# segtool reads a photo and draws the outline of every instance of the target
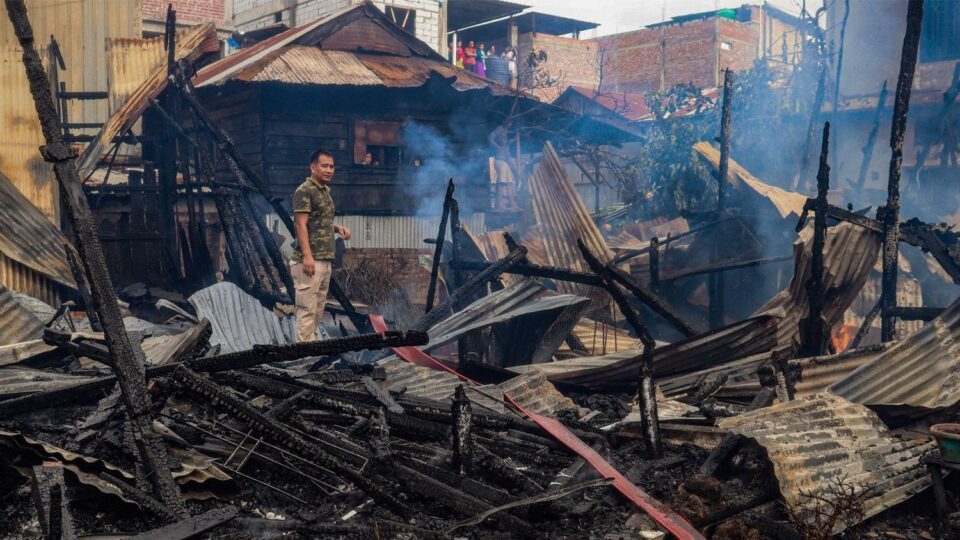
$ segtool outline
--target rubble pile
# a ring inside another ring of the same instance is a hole
[[[919,280],[899,256],[900,242],[922,249],[924,288],[960,283],[956,233],[948,227],[899,217],[899,158],[894,157],[888,203],[874,218],[830,203],[830,124],[824,125],[815,199],[762,182],[730,157],[731,72],[726,72],[719,150],[705,141],[692,146],[692,159],[718,181],[718,207],[702,214],[614,226],[588,211],[550,141],[539,152],[518,202],[523,214],[506,226],[475,234],[460,219],[457,183],[449,179],[433,244],[425,306],[397,294],[405,320],[390,320],[333,281],[318,341],[296,341],[292,279],[267,220],[293,231],[292,218],[195,95],[188,62],[212,28],[191,31],[176,49],[169,18],[169,61],[121,108],[83,159],[81,169],[95,166],[108,144],[151,106],[174,138],[195,146],[202,136],[228,172],[185,168],[172,153],[164,174],[176,188],[178,171],[203,173],[191,198],[210,188],[234,267],[228,280],[173,254],[157,254],[188,277],[208,279],[206,285],[174,292],[141,283],[115,288],[72,151],[61,136],[22,1],[8,0],[47,142],[41,153],[54,166],[75,243],[47,240],[60,234],[42,220],[18,222],[17,234],[37,240],[33,249],[74,298],[54,306],[0,284],[0,499],[8,517],[0,522],[0,537],[60,539],[98,536],[177,539],[206,537],[779,539],[957,537],[960,531],[951,429],[960,405],[960,299],[938,307],[900,302]],[[901,143],[913,68],[905,52],[920,39],[916,2],[911,2],[892,139]],[[199,257],[207,247],[190,199],[191,250]],[[190,135],[164,109],[191,111]]]

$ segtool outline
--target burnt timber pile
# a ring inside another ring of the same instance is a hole
[[[734,73],[725,72],[718,142],[694,144],[691,159],[717,180],[717,208],[691,228],[642,242],[628,231],[604,232],[568,178],[559,154],[548,139],[526,177],[520,215],[504,228],[474,234],[459,213],[478,186],[446,181],[439,229],[431,243],[426,307],[405,305],[413,316],[386,318],[334,280],[328,310],[335,324],[321,324],[318,341],[297,344],[291,312],[293,281],[267,217],[292,232],[291,215],[201,98],[203,83],[231,72],[221,66],[205,72],[193,63],[215,46],[209,25],[174,38],[175,18],[169,11],[166,61],[116,112],[81,156],[66,144],[23,1],[6,0],[46,142],[39,154],[55,171],[73,242],[31,213],[11,227],[33,243],[23,254],[72,292],[73,300],[54,305],[0,285],[0,499],[6,511],[0,527],[2,538],[314,538],[830,538],[956,538],[960,533],[955,465],[941,455],[929,426],[956,421],[960,397],[960,298],[947,306],[901,305],[900,243],[921,248],[952,283],[960,283],[958,236],[948,227],[900,216],[900,165],[924,2],[911,0],[894,100],[887,204],[874,217],[830,204],[831,123],[822,125],[815,198],[776,187],[755,177],[730,156]],[[154,168],[130,177],[130,186],[156,186],[160,206],[184,197],[189,218],[182,229],[171,212],[157,225],[179,241],[152,253],[154,271],[202,285],[187,295],[141,284],[115,289],[90,202],[109,190],[107,180],[92,194],[82,182],[140,118],[161,133]],[[279,34],[298,54],[353,25],[379,20],[369,2],[298,34]],[[776,290],[746,310],[726,282],[773,268]],[[213,276],[210,213],[232,263],[225,280]],[[0,205],[25,206],[5,177],[0,176]],[[400,36],[400,44],[416,54],[423,44]]]

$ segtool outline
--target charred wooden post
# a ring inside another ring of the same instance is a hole
[[[782,402],[792,401],[795,396],[795,384],[796,376],[793,371],[784,351],[780,350],[774,350],[771,354],[770,365],[776,382],[775,391],[777,398]]]
[[[389,438],[390,438],[390,429],[386,418],[384,409],[378,406],[369,417],[368,422],[370,437],[370,445],[373,451],[373,456],[377,459],[386,459],[390,457],[391,453]]]
[[[868,313],[865,317],[855,336],[850,345],[849,349],[855,349],[859,347],[862,341],[869,331],[873,323],[873,322],[880,313],[882,305],[882,297]]]
[[[69,512],[66,488],[63,473],[63,467],[61,463],[54,462],[32,467],[31,482],[32,496],[44,540],[72,540],[78,538]]]
[[[659,296],[661,294],[661,290],[659,266],[659,239],[655,236],[650,240],[649,257],[650,289],[655,294]]]
[[[399,500],[365,476],[287,426],[268,417],[227,389],[220,386],[186,367],[181,364],[171,375],[186,391],[214,407],[232,416],[254,430],[271,439],[274,443],[295,451],[313,460],[319,465],[328,469],[348,480],[379,502],[402,514],[406,514],[408,510]]]
[[[101,324],[115,365],[113,369],[120,386],[128,417],[137,432],[137,442],[140,458],[150,472],[154,491],[160,500],[177,515],[185,512],[178,488],[167,465],[164,444],[151,425],[150,408],[151,402],[146,390],[143,368],[125,330],[115,291],[112,285],[89,205],[81,185],[75,162],[76,154],[65,142],[50,90],[50,85],[45,70],[34,46],[34,36],[23,0],[5,0],[7,11],[23,53],[23,62],[46,144],[40,148],[44,161],[51,162],[61,190],[62,200],[68,219],[75,234],[77,246]]]
[[[176,132],[166,126],[159,141],[158,156],[158,184],[160,199],[159,225],[163,239],[164,253],[170,269],[179,281],[184,278],[179,254],[175,215],[177,196],[177,167]],[[174,59],[176,46],[176,12],[169,3],[165,22],[164,45],[167,55],[167,73],[172,74],[176,67]],[[173,95],[168,93],[162,97],[165,107],[175,119],[178,115],[178,105]]]
[[[720,150],[717,211],[723,211],[725,207],[725,201],[728,179],[730,152],[732,98],[733,84],[733,74],[730,69],[726,69],[724,74],[723,99],[721,117]],[[725,282],[723,273],[709,273],[708,278],[709,312],[709,322],[711,330],[724,325],[724,294]],[[720,257],[720,245],[713,245],[711,256],[711,263],[715,263]]]
[[[910,95],[917,62],[917,56],[923,16],[923,0],[910,0],[907,13],[907,25],[902,49],[900,69],[895,95],[890,145],[892,151],[889,170],[887,205],[877,211],[877,219],[883,224],[882,291],[881,326],[881,338],[884,343],[895,339],[896,325],[896,297],[898,273],[899,221],[900,199],[899,187],[903,152],[903,141],[906,127]]]
[[[660,436],[655,387],[653,380],[653,357],[656,343],[643,322],[638,316],[615,281],[610,266],[602,263],[579,238],[578,247],[589,267],[603,279],[605,287],[640,340],[643,346],[640,367],[640,376],[638,393],[641,418],[641,428],[647,453],[651,456],[657,458],[662,456],[662,440]]]
[[[450,214],[451,204],[455,188],[453,178],[449,178],[447,190],[445,195],[438,233],[436,237],[436,241],[426,302],[425,313],[430,312],[433,307],[435,296],[438,276],[448,218]]]
[[[871,160],[884,111],[888,93],[887,82],[885,79],[879,96],[877,107],[874,114],[872,125],[863,149],[863,156],[858,176],[855,193],[861,194],[866,181],[866,177]]]
[[[733,73],[729,68],[724,71],[723,96],[721,115],[720,154],[718,184],[718,193],[717,210],[723,210],[725,207],[725,200],[728,178],[730,151],[731,125],[732,100],[733,84]]]
[[[618,283],[629,291],[642,303],[646,305],[652,310],[673,326],[686,337],[692,337],[697,335],[697,331],[658,296],[644,287],[629,274],[611,264],[606,264],[604,272],[612,282]],[[602,274],[601,279],[605,279]]]
[[[828,163],[829,137],[830,122],[824,124],[819,166],[817,176],[818,194],[815,211],[813,240],[811,250],[811,273],[805,285],[808,298],[808,315],[800,324],[800,351],[802,356],[818,356],[826,353],[829,344],[830,328],[824,316],[825,301],[824,280],[824,254],[826,235],[830,167]]]
[[[463,385],[457,385],[451,407],[453,419],[453,470],[460,475],[465,475],[471,472],[473,461],[472,451],[473,447],[472,432],[472,407]]]
[[[93,302],[88,285],[81,266],[72,247],[65,241],[63,245],[66,260],[69,266],[77,286],[78,295],[84,306],[92,331],[99,332],[103,330],[95,311]]]

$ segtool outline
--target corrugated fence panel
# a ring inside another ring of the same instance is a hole
[[[41,57],[45,58],[50,35],[57,39],[67,70],[58,72],[60,81],[66,83],[67,91],[106,91],[107,85],[106,38],[111,37],[139,37],[141,33],[140,2],[111,0],[26,0],[27,7]],[[55,222],[59,223],[57,192],[51,180],[50,167],[40,159],[38,148],[43,141],[21,61],[21,54],[12,26],[6,16],[0,23],[0,103],[0,133],[4,134],[0,144],[0,168],[31,201]],[[73,101],[67,107],[70,122],[101,123],[108,117],[107,102],[103,100]]]
[[[433,245],[422,242],[426,238],[436,238],[441,217],[344,215],[337,215],[333,222],[351,229],[352,237],[346,244],[346,248],[421,249],[432,249]],[[289,258],[291,240],[284,226],[274,214],[268,214],[266,220],[268,227],[285,238],[283,251]],[[474,234],[486,232],[485,214],[479,213],[461,217],[461,222]],[[446,237],[450,238],[448,230]]]
[[[111,113],[127,100],[130,96],[153,72],[158,66],[165,62],[165,54],[162,36],[148,39],[110,38],[106,40],[106,58],[108,65],[108,78],[109,108]]]
[[[59,195],[52,174],[52,168],[42,160],[38,148],[44,141],[21,59],[22,53],[21,49],[3,46],[0,50],[0,130],[4,137],[0,138],[0,169],[12,182],[23,195],[55,223],[59,223]]]

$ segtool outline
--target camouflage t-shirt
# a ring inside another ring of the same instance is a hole
[[[331,260],[335,258],[335,242],[333,226],[333,220],[335,208],[328,186],[319,185],[308,177],[295,191],[293,197],[293,212],[309,212],[307,227],[310,247],[314,260]],[[291,260],[302,263],[303,255],[300,246],[296,246]]]

